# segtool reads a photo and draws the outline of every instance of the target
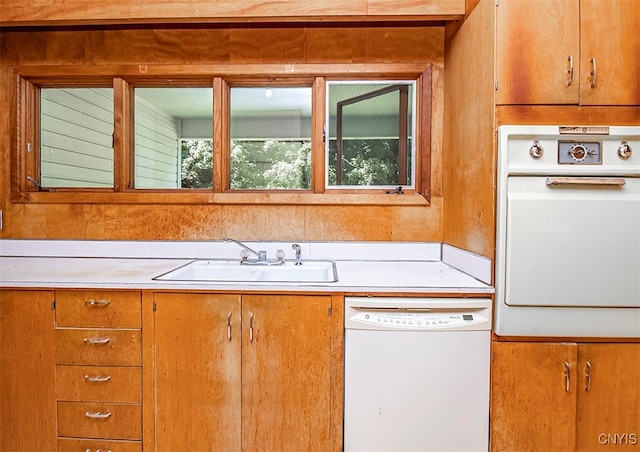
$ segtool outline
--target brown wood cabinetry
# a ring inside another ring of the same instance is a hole
[[[185,0],[180,2],[152,0],[143,4],[133,0],[113,0],[108,4],[78,0],[55,0],[37,5],[37,14],[22,2],[15,0],[4,0],[0,5],[0,25],[88,24],[113,23],[200,22],[263,22],[267,21],[288,22],[304,21],[323,22],[330,20],[340,21],[393,20],[430,20],[455,19],[463,17],[465,12],[465,0],[396,0],[392,2],[381,0],[325,0],[321,2],[312,2],[308,0],[294,0],[266,2],[261,0],[219,0],[212,2],[204,2],[197,0]]]
[[[640,420],[640,344],[602,344],[493,342],[491,397],[491,450],[496,451],[538,451],[542,450],[591,451],[611,446],[618,450],[635,450],[640,442],[638,427]]]
[[[640,104],[640,34],[629,31],[640,29],[640,3],[633,0],[561,0],[541,2],[537,0],[500,0],[496,15],[497,79],[496,104],[636,105]]]
[[[54,291],[0,291],[0,451],[50,451],[56,449],[56,420],[54,346],[54,312],[53,307]]]
[[[139,291],[120,292],[72,291],[56,291],[55,365],[56,375],[57,425],[58,446],[60,450],[92,450],[105,449],[120,450],[120,443],[127,450],[142,450],[141,347],[141,295]]]
[[[243,295],[173,293],[169,294],[155,294],[155,332],[156,450],[175,450],[187,448],[194,450],[339,450],[342,442],[341,420],[342,362],[341,332],[342,328],[342,298],[327,295]]]

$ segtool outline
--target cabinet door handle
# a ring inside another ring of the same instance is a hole
[[[89,300],[85,300],[85,303],[90,306],[106,306],[110,304],[110,300],[108,299],[102,299],[96,300],[93,299]]]
[[[99,345],[100,344],[106,344],[111,341],[109,337],[94,337],[88,338],[86,337],[82,340],[86,343]]]
[[[254,313],[252,312],[251,312],[249,317],[250,317],[249,336],[250,343],[251,341],[252,343],[254,338],[253,331]]]
[[[591,77],[590,85],[592,88],[596,86],[597,80],[597,75],[596,58],[594,57],[590,59],[590,61],[592,66]]]
[[[591,372],[592,366],[590,362],[591,361],[586,361],[585,376],[585,391],[589,391],[590,390],[591,378]]]
[[[92,376],[88,375],[84,375],[84,379],[87,381],[92,382],[106,382],[110,380],[112,378],[109,376],[104,376],[98,375]]]
[[[564,373],[565,379],[565,390],[567,393],[570,389],[570,366],[568,362],[566,360],[564,363],[565,369]]]
[[[574,73],[574,66],[573,59],[571,55],[568,56],[569,66],[568,73],[567,86],[571,85],[573,81]]]
[[[87,418],[98,419],[106,419],[110,417],[112,413],[108,412],[104,413],[97,411],[99,412],[92,412],[88,411],[84,413]]]
[[[231,325],[232,327],[231,321],[231,317],[232,313],[230,312],[229,311],[227,318],[227,336],[228,340],[230,340],[232,339],[231,332]]]

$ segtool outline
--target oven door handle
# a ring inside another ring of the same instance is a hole
[[[547,177],[545,181],[546,185],[599,185],[618,186],[622,186],[626,184],[626,180],[624,178],[608,177]]]

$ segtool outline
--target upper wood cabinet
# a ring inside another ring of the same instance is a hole
[[[387,0],[325,0],[321,1],[299,0],[282,0],[266,2],[261,0],[221,0],[206,2],[199,0],[172,1],[156,0],[141,2],[134,0],[113,0],[107,4],[82,0],[55,0],[34,5],[15,0],[4,0],[0,5],[0,26],[23,25],[96,24],[118,23],[203,22],[313,22],[342,21],[393,20],[450,20],[463,18],[465,11],[465,0],[398,0],[391,2]]]
[[[640,105],[640,34],[632,31],[640,28],[640,3],[635,0],[561,0],[541,2],[537,0],[500,0],[497,9],[496,24],[497,104]]]

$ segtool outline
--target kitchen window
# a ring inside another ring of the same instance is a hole
[[[415,81],[385,82],[375,81],[373,82],[329,82],[327,88],[327,124],[328,136],[326,140],[327,162],[327,188],[377,188],[388,189],[396,187],[414,189],[415,135]]]
[[[328,65],[328,74],[311,75],[241,76],[234,74],[223,76],[185,75],[179,76],[118,73],[122,68],[95,70],[96,76],[60,75],[64,69],[53,71],[57,75],[20,75],[19,79],[19,104],[17,108],[17,146],[13,168],[18,174],[14,198],[29,201],[54,202],[58,193],[66,193],[65,203],[99,192],[101,202],[130,199],[123,194],[157,193],[152,202],[167,200],[184,203],[247,202],[248,198],[220,197],[244,193],[268,193],[289,198],[254,198],[272,202],[309,203],[312,198],[294,196],[338,195],[338,203],[356,199],[341,195],[422,193],[428,199],[430,143],[430,69],[406,79],[376,77],[351,79],[340,77],[340,70]],[[133,202],[144,202],[146,195],[138,195]],[[168,192],[184,195],[167,197]],[[108,193],[121,194],[111,199]]]

